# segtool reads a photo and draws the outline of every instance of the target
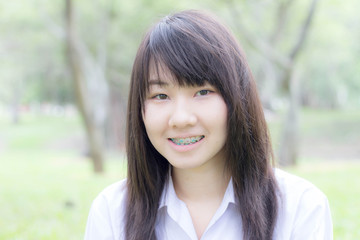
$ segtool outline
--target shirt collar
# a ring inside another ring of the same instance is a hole
[[[177,196],[174,187],[171,175],[169,174],[167,182],[166,182],[160,199],[159,208],[160,209],[167,206],[168,207],[179,205],[181,201]],[[222,203],[227,205],[230,203],[236,204],[232,178],[231,178],[228,185],[224,195]]]

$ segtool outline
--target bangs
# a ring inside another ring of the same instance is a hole
[[[160,70],[161,71],[169,72],[179,86],[201,86],[208,83],[218,88],[219,86],[218,74],[215,69],[219,66],[220,62],[215,50],[216,46],[212,45],[209,41],[209,39],[206,40],[201,28],[193,23],[189,24],[178,19],[171,19],[167,17],[154,27],[149,37],[149,46],[150,63],[159,77]]]

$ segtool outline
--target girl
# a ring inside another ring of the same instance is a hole
[[[308,240],[332,239],[332,226],[327,198],[310,183],[272,167],[273,155],[267,127],[254,80],[243,53],[234,37],[225,27],[208,15],[195,11],[183,11],[164,18],[147,33],[138,50],[132,72],[127,119],[127,148],[128,170],[127,179],[109,186],[94,200],[88,219],[85,239],[150,240],[240,239],[263,240],[275,239]]]

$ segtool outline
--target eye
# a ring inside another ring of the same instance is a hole
[[[158,94],[153,97],[151,98],[158,100],[164,100],[168,99],[168,96],[165,94]]]
[[[197,96],[203,96],[207,95],[213,91],[207,90],[201,90],[197,92],[196,95]]]

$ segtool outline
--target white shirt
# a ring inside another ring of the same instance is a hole
[[[330,211],[328,201],[324,194],[317,189],[314,185],[305,180],[287,173],[276,168],[275,174],[279,187],[281,196],[279,196],[279,213],[273,237],[274,240],[332,240],[332,224]],[[93,202],[88,219],[85,236],[85,240],[125,240],[124,225],[124,221],[126,190],[126,179],[108,187],[100,193],[98,197]],[[179,199],[176,195],[171,178],[164,188],[161,199],[155,228],[158,240],[197,240],[196,233],[191,218],[190,214],[184,202]],[[227,240],[238,239],[242,239],[242,222],[241,217],[236,209],[236,205],[232,182],[230,181],[222,202],[202,236],[200,240],[217,240],[222,239]]]

